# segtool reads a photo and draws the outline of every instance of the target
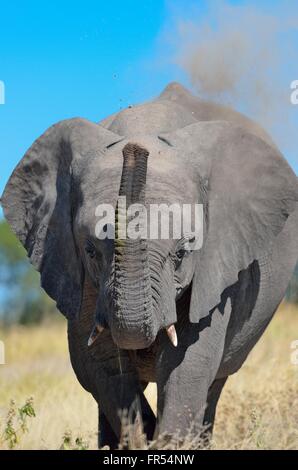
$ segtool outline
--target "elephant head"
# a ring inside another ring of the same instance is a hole
[[[228,122],[192,122],[179,129],[163,133],[139,134],[123,137],[105,128],[82,119],[74,119],[59,123],[52,127],[33,144],[13,173],[6,187],[2,200],[5,216],[26,249],[31,262],[41,274],[41,285],[56,302],[58,309],[70,319],[78,317],[80,313],[82,294],[86,277],[90,279],[97,291],[97,300],[95,308],[96,327],[91,336],[90,343],[103,328],[109,328],[116,344],[123,349],[142,349],[152,344],[160,331],[166,329],[174,345],[178,342],[173,324],[177,321],[176,302],[187,290],[190,294],[189,317],[191,322],[196,323],[218,304],[225,288],[237,281],[239,272],[247,267],[265,251],[282,229],[290,213],[294,210],[298,197],[296,176],[278,151],[260,138]],[[140,204],[204,204],[204,240],[201,250],[189,251],[186,233],[178,239],[120,238],[118,231],[119,220],[124,216],[119,205],[119,196],[126,196],[127,205]],[[96,206],[109,203],[115,208],[115,239],[96,237]]]

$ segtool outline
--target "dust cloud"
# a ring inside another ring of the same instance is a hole
[[[202,7],[202,2],[190,2],[186,13],[179,8],[179,1],[172,13],[166,36],[171,43],[171,56],[170,61],[183,70],[192,87],[200,97],[212,100],[231,106],[256,120],[268,130],[278,144],[291,153],[296,145],[298,117],[298,107],[291,105],[291,82],[298,78],[298,63],[297,59],[298,47],[298,10],[293,2],[273,1],[269,10],[262,9],[261,2],[248,6],[232,4],[226,0],[208,2],[207,10]]]

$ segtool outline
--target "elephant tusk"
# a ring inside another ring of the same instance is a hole
[[[95,342],[98,337],[102,332],[104,329],[104,327],[98,324],[96,324],[93,328],[93,329],[89,337],[88,342],[88,347],[89,347]]]
[[[176,330],[174,324],[166,328],[166,331],[169,338],[174,347],[177,347],[178,343],[177,335]]]

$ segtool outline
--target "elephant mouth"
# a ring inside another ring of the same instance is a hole
[[[101,334],[105,329],[102,325],[96,323],[93,328],[89,337],[88,342],[88,347],[92,346],[100,336]],[[174,347],[178,347],[178,341],[176,329],[174,324],[171,325],[165,328],[166,333],[170,341]],[[152,342],[150,342],[147,347],[151,346]],[[146,349],[144,348],[139,348],[142,349]],[[136,349],[138,348],[133,348]]]

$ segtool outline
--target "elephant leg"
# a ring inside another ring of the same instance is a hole
[[[99,405],[100,411],[105,417],[102,421],[103,427],[99,424],[99,428],[101,437],[99,442],[108,440],[107,445],[118,446],[123,436],[122,426],[125,412],[127,412],[130,424],[136,424],[136,431],[140,435],[144,432],[148,439],[152,439],[155,425],[155,417],[143,393],[143,384],[140,383],[137,371],[129,356],[128,351],[119,350],[113,342],[109,331],[103,331],[100,340],[90,347],[87,346],[88,337],[92,328],[92,322],[83,308],[79,321],[68,321],[68,336],[71,362],[78,379],[84,388],[91,393]]]
[[[204,432],[203,430],[202,438],[206,443],[207,446],[212,436],[215,418],[217,405],[219,399],[223,388],[227,380],[227,377],[224,378],[216,379],[212,384],[208,391],[207,402],[207,406],[205,411],[203,423],[204,427]]]
[[[144,394],[141,394],[141,400],[142,418],[144,430],[144,432],[146,436],[148,441],[154,440],[153,439],[156,426],[156,418]],[[143,390],[146,388],[145,386]]]
[[[98,447],[101,448],[105,446],[109,446],[110,450],[114,450],[118,448],[119,444],[119,440],[113,430],[109,422],[104,413],[99,410],[99,424],[98,443]]]
[[[142,381],[141,380],[140,385],[143,392],[144,392],[149,383],[150,382]]]
[[[100,434],[100,445],[109,445],[111,449],[119,447],[120,443],[124,449],[130,446],[138,448],[143,446],[146,440],[152,440],[154,432],[156,418],[143,393],[137,377],[133,372],[119,374],[112,376],[107,374],[104,378],[104,371],[100,369],[100,376],[96,382],[97,386],[94,396],[98,402],[101,411],[99,424]]]
[[[201,435],[204,422],[204,418],[208,400],[208,392],[215,379],[222,357],[227,327],[231,312],[231,303],[228,299],[225,305],[217,308],[212,312],[197,325],[189,323],[185,318],[177,324],[178,345],[175,349],[164,334],[161,340],[161,345],[157,363],[158,409],[158,434],[163,436],[192,440]]]

